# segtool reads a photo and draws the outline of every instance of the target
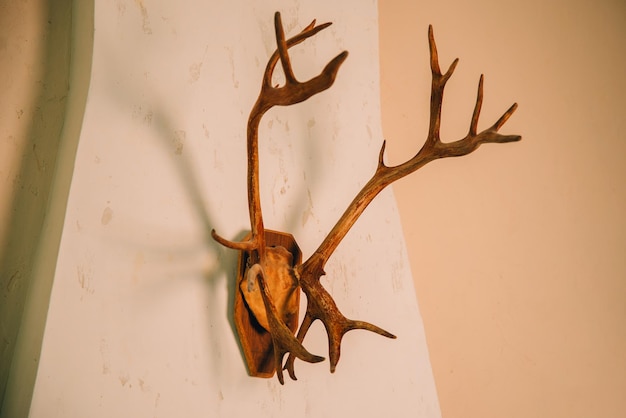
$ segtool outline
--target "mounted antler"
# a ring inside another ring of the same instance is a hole
[[[254,262],[263,261],[265,245],[259,186],[258,130],[261,119],[268,110],[277,105],[286,106],[302,102],[314,95],[329,88],[334,82],[339,68],[348,55],[347,50],[340,54],[327,64],[322,73],[307,82],[301,83],[295,78],[288,53],[288,48],[300,43],[331,25],[327,23],[315,27],[315,20],[296,36],[286,41],[280,15],[277,11],[275,15],[275,27],[277,43],[277,49],[270,58],[266,67],[262,83],[261,91],[248,119],[247,132],[248,176],[248,194],[249,210],[252,232],[250,238],[243,242],[232,242],[221,237],[212,230],[212,237],[221,244],[229,248],[252,252]],[[281,87],[273,87],[271,83],[273,72],[279,59],[282,65],[286,80],[285,85]]]
[[[240,242],[229,241],[212,232],[213,238],[227,247],[239,250],[243,253],[240,283],[241,291],[258,324],[271,334],[273,361],[279,380],[283,384],[282,357],[289,352],[285,367],[295,381],[294,362],[296,357],[309,362],[322,361],[322,357],[311,355],[301,344],[312,323],[318,319],[322,321],[327,331],[329,342],[330,369],[333,373],[340,358],[340,348],[343,335],[352,329],[365,329],[389,338],[396,338],[393,334],[367,322],[348,319],[341,313],[330,295],[319,282],[324,273],[324,266],[341,241],[372,200],[389,184],[417,170],[429,162],[441,158],[467,155],[484,143],[507,143],[521,140],[519,135],[500,135],[498,131],[518,107],[514,103],[490,128],[478,133],[478,121],[483,99],[483,75],[479,79],[477,98],[468,133],[464,138],[453,142],[442,142],[440,138],[441,111],[444,89],[458,62],[457,58],[443,75],[440,69],[432,27],[428,31],[432,80],[430,111],[430,124],[426,141],[416,155],[404,163],[390,168],[384,164],[385,141],[380,150],[377,167],[373,176],[357,195],[316,251],[302,264],[292,262],[292,254],[281,246],[268,246],[264,234],[277,232],[264,231],[260,204],[258,162],[258,127],[262,115],[274,105],[288,105],[298,103],[328,88],[333,84],[339,68],[347,56],[347,52],[343,52],[333,59],[318,76],[304,83],[298,82],[293,73],[287,49],[328,27],[329,23],[318,26],[313,22],[300,33],[292,38],[285,40],[279,12],[275,14],[277,50],[270,58],[266,68],[260,95],[251,113],[248,123],[248,196],[252,232],[247,240]],[[278,288],[283,287],[293,289],[299,285],[307,297],[307,310],[296,338],[287,324],[298,308],[289,308]],[[271,77],[279,58],[284,70],[286,81],[283,87],[271,87]]]
[[[256,320],[271,336],[274,364],[279,380],[283,384],[282,369],[282,358],[288,352],[297,357],[309,362],[322,362],[323,357],[312,355],[295,338],[292,331],[286,325],[286,317],[296,315],[298,307],[296,301],[277,307],[273,299],[277,298],[279,291],[271,292],[268,288],[266,272],[273,270],[274,274],[268,279],[274,283],[274,289],[297,287],[297,278],[293,275],[290,253],[268,246],[262,217],[259,180],[258,128],[262,117],[268,110],[277,105],[286,106],[304,101],[310,97],[329,88],[333,84],[340,66],[349,53],[343,52],[330,61],[319,75],[305,82],[299,82],[294,75],[287,49],[298,44],[329,26],[330,22],[317,26],[315,20],[296,36],[286,40],[280,15],[277,11],[274,18],[277,44],[277,49],[270,58],[266,67],[259,96],[249,116],[247,129],[248,179],[248,197],[251,233],[248,239],[242,242],[235,242],[224,239],[213,230],[212,235],[214,239],[224,246],[244,252],[247,260],[243,273],[248,283],[242,289],[247,305],[253,312]],[[281,87],[272,87],[272,76],[279,59],[285,75],[285,85]],[[251,354],[248,359],[248,364],[253,360]],[[270,260],[269,253],[275,255]],[[257,279],[259,287],[254,286]]]
[[[306,314],[297,336],[298,340],[302,341],[312,323],[317,319],[323,322],[329,337],[330,370],[333,372],[339,359],[341,339],[345,333],[353,329],[365,329],[390,338],[395,338],[392,334],[365,322],[349,320],[343,316],[330,296],[320,283],[320,277],[324,275],[324,266],[341,241],[365,209],[386,186],[399,179],[414,172],[429,162],[441,158],[467,155],[484,143],[504,143],[518,141],[522,138],[518,135],[502,135],[497,132],[518,107],[514,103],[499,119],[493,126],[477,134],[478,121],[483,99],[483,76],[480,77],[477,98],[468,134],[462,139],[451,143],[443,143],[440,138],[441,112],[444,88],[457,65],[458,59],[453,62],[445,74],[441,73],[432,25],[428,32],[432,78],[430,110],[430,124],[427,138],[421,149],[414,157],[402,164],[390,168],[384,164],[385,141],[383,143],[379,155],[377,168],[373,176],[356,196],[333,228],[311,257],[295,269],[297,275],[300,279],[300,285],[307,297],[308,305]],[[290,354],[286,366],[291,377],[295,380],[294,365],[295,357]]]

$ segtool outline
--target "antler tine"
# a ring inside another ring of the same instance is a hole
[[[280,12],[275,13],[275,28],[277,44],[277,49],[269,59],[264,75],[261,93],[253,111],[261,114],[276,105],[286,106],[298,103],[306,100],[312,96],[331,87],[335,80],[340,66],[347,59],[348,52],[344,51],[331,60],[325,67],[319,75],[305,82],[299,82],[294,75],[290,59],[288,53],[288,49],[330,26],[331,22],[315,26],[315,20],[297,35],[285,41]],[[286,84],[281,87],[273,87],[271,83],[272,74],[279,59],[280,60],[286,77]]]
[[[440,141],[440,133],[441,115],[443,95],[443,91],[447,82],[451,77],[459,61],[458,57],[454,60],[444,75],[441,73],[436,45],[432,25],[429,25],[428,35],[430,55],[430,62],[432,78],[430,109],[431,116],[428,135],[424,146],[429,147],[434,145]]]
[[[247,133],[248,155],[248,191],[252,234],[249,241],[241,242],[230,241],[220,236],[213,230],[211,234],[216,241],[229,248],[250,251],[264,247],[263,226],[261,212],[258,179],[258,127],[261,119],[267,110],[276,105],[289,105],[301,102],[316,94],[329,88],[334,82],[340,66],[347,57],[347,50],[340,54],[330,61],[319,75],[306,82],[298,82],[293,73],[287,49],[300,43],[331,25],[331,23],[325,23],[315,27],[315,19],[298,34],[286,40],[284,34],[280,13],[276,11],[275,18],[275,26],[277,49],[269,59],[264,75],[260,94],[249,116]],[[287,81],[286,85],[282,87],[272,87],[271,82],[272,74],[279,59],[281,60]]]
[[[248,241],[239,242],[231,241],[222,237],[217,233],[215,229],[211,229],[211,235],[213,239],[222,245],[228,248],[238,250],[246,251],[250,251],[256,248],[256,242],[252,240]]]
[[[285,354],[288,353],[306,362],[315,363],[323,361],[324,357],[319,356],[312,354],[302,346],[301,342],[296,339],[289,328],[279,319],[279,315],[275,306],[264,279],[263,269],[258,268],[255,273],[259,286],[266,311],[273,345],[274,362],[278,379],[281,384],[285,384],[282,372],[282,360]]]
[[[315,279],[315,275],[309,275],[305,274],[301,279],[301,286],[307,297],[307,310],[302,323],[298,331],[297,338],[299,342],[302,342],[312,323],[316,320],[321,320],[325,327],[328,336],[328,340],[330,364],[330,371],[334,372],[340,357],[342,337],[349,331],[356,329],[360,329],[369,331],[395,340],[396,336],[385,330],[368,322],[348,319],[340,312],[331,296],[323,287],[319,281],[319,278]],[[297,380],[295,373],[294,364],[296,355],[290,354],[285,365],[291,378]]]
[[[357,195],[312,256],[301,265],[296,267],[296,273],[300,279],[300,284],[307,297],[307,313],[297,336],[299,341],[303,340],[312,322],[319,318],[324,324],[328,334],[331,371],[333,371],[339,359],[341,338],[344,334],[352,329],[366,329],[390,338],[396,337],[373,325],[359,321],[348,320],[341,314],[333,300],[320,283],[320,277],[325,274],[324,265],[344,237],[368,205],[387,185],[417,170],[429,162],[439,158],[467,155],[484,143],[504,143],[518,141],[522,138],[518,135],[500,135],[498,131],[518,107],[514,103],[491,127],[477,134],[477,126],[483,99],[484,76],[480,78],[476,103],[472,116],[468,135],[463,139],[449,143],[443,143],[440,138],[441,111],[445,86],[455,70],[458,63],[458,58],[454,60],[446,72],[441,72],[432,26],[429,26],[428,34],[430,54],[430,64],[432,77],[430,111],[430,122],[427,138],[419,152],[412,158],[404,163],[391,167],[384,164],[385,141],[383,142],[378,158],[378,165],[373,176]],[[286,364],[290,376],[295,379],[294,366],[295,357],[290,355]]]
[[[297,82],[291,64],[288,52],[288,48],[286,43],[284,31],[280,14],[278,11],[275,15],[275,30],[277,46],[277,49],[284,72],[287,84],[296,84]]]
[[[475,105],[470,124],[468,135],[471,136],[475,136],[477,133],[477,127],[483,101],[483,94],[484,76],[485,75],[481,74],[478,87],[477,97]]]
[[[329,22],[316,26],[316,21],[315,19],[298,34],[286,40],[285,45],[287,49],[302,42],[308,38],[313,36],[324,29],[333,24]],[[272,88],[271,78],[275,67],[280,58],[279,50],[278,48],[270,57],[264,73],[263,81],[263,85]],[[280,18],[280,13],[276,12],[275,17],[275,30],[278,34],[279,29],[276,26],[280,25],[281,32],[284,33],[282,29],[282,22]],[[279,44],[277,39],[277,48]]]

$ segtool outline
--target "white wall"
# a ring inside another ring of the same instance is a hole
[[[330,59],[346,48],[351,53],[332,89],[299,106],[272,110],[261,124],[261,157],[265,227],[293,232],[306,257],[314,250],[358,190],[373,173],[382,139],[379,120],[377,3],[373,2],[315,3],[284,1],[257,3],[230,1],[216,2],[121,1],[95,3],[93,61],[82,129],[62,139],[79,142],[66,212],[58,214],[63,230],[57,260],[33,395],[20,377],[29,358],[16,356],[2,415],[43,417],[178,416],[326,416],[356,414],[361,416],[404,415],[406,411],[433,418],[440,414],[399,220],[391,189],[383,193],[353,229],[326,266],[325,284],[346,316],[371,321],[399,335],[395,341],[357,330],[343,338],[342,357],[335,374],[329,374],[327,362],[315,365],[297,363],[299,381],[280,386],[276,380],[248,377],[230,319],[236,254],[215,244],[208,235],[211,228],[232,239],[248,228],[245,182],[245,121],[256,98],[266,60],[275,47],[272,23],[274,10],[282,10],[286,31],[292,35],[315,18],[335,25],[293,51],[294,67],[301,80],[316,75]],[[304,341],[312,352],[327,355],[327,341],[318,323]],[[27,320],[42,311],[34,288],[25,316]],[[23,339],[17,343],[17,353],[30,344]]]
[[[522,143],[485,147],[462,159],[437,162],[395,186],[420,306],[423,315],[443,417],[622,417],[626,415],[626,225],[626,105],[626,4],[622,1],[380,1],[382,99],[384,133],[394,160],[402,160],[413,154],[425,136],[430,79],[426,36],[427,24],[433,23],[443,67],[459,56],[460,63],[446,90],[443,125],[446,139],[462,138],[467,129],[479,74],[485,73],[485,101],[481,127],[487,127],[515,100],[520,108],[502,130],[523,135]]]

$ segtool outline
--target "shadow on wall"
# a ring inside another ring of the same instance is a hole
[[[12,190],[0,190],[0,199],[5,199],[8,216],[0,218],[0,416],[27,416],[36,377],[43,335],[74,159],[84,111],[90,73],[83,61],[91,61],[91,52],[83,47],[81,53],[76,54],[77,44],[90,42],[81,37],[93,31],[93,1],[38,0],[28,5],[15,8],[36,8],[37,24],[45,26],[39,30],[41,47],[35,61],[37,65],[28,82],[34,86],[31,112],[27,111],[21,117],[28,120],[27,128],[18,140],[22,151],[13,157],[14,177],[0,186],[13,184]],[[189,161],[180,154],[173,161],[205,231],[205,242],[208,248],[221,262],[205,275],[211,296],[215,295],[219,277],[235,263],[237,252],[220,247],[208,234],[213,226],[213,218],[202,197],[201,188]],[[158,108],[154,116],[154,128],[165,146],[169,147],[177,140],[174,120],[164,109]],[[311,202],[309,188],[300,190],[285,221],[288,231],[295,231]],[[226,271],[228,278],[228,318],[232,333],[236,335],[232,315],[236,285],[232,277],[235,271]],[[319,167],[314,157],[304,160],[307,176],[318,180]],[[321,155],[318,141],[313,141],[309,126],[302,134],[309,137],[307,155]],[[1,113],[15,118],[15,105],[10,102],[0,108]],[[212,310],[216,303],[208,303],[209,318],[224,316]],[[8,31],[0,34],[0,51],[4,39],[13,42]],[[216,375],[221,369],[217,358],[211,374]],[[15,72],[16,63],[7,63],[8,71]],[[5,15],[0,5],[0,22]],[[123,93],[129,94],[133,89],[129,86]],[[218,340],[211,339],[208,344],[218,344]],[[241,232],[234,238],[241,238],[246,232]],[[91,21],[85,14],[91,10]],[[219,352],[217,345],[210,351]],[[21,13],[12,13],[19,19]]]
[[[72,0],[42,0],[25,6],[18,2],[5,2],[3,15],[8,18],[13,15],[19,22],[12,26],[25,24],[25,14],[20,13],[24,7],[29,7],[28,16],[40,16],[37,23],[46,27],[39,29],[41,49],[34,61],[38,67],[29,72],[29,83],[36,84],[30,114],[21,114],[16,117],[28,118],[27,128],[21,138],[12,138],[20,143],[21,151],[12,156],[15,174],[0,185],[7,209],[6,219],[0,219],[3,224],[0,246],[0,413],[4,408],[10,370],[17,353],[16,346],[30,286],[34,282],[36,258],[49,207],[59,148],[64,127],[69,87],[72,20]],[[8,31],[0,35],[5,46],[22,41],[22,46],[36,48],[38,39],[21,40],[9,33],[11,26],[3,25]],[[15,74],[21,70],[19,60],[3,60],[12,68],[2,69],[2,74]],[[16,115],[15,103],[6,103],[0,110],[7,119]],[[37,358],[29,360],[33,365],[33,383],[36,371]],[[47,305],[38,307],[46,316]],[[43,327],[35,332],[43,333]],[[1,138],[5,142],[11,138]],[[35,347],[38,353],[41,347]]]
[[[198,218],[201,222],[204,233],[204,242],[208,251],[216,256],[218,262],[210,270],[203,272],[208,291],[208,296],[210,301],[207,305],[208,318],[219,318],[225,315],[228,320],[232,334],[236,336],[236,329],[233,315],[234,309],[235,293],[237,289],[235,281],[235,269],[238,252],[226,249],[217,243],[211,236],[210,232],[214,227],[213,215],[210,208],[203,199],[198,177],[193,169],[193,164],[185,153],[177,153],[177,157],[171,159],[185,191],[190,200]],[[158,107],[154,114],[155,129],[163,147],[171,150],[172,144],[177,144],[177,138],[175,126],[172,118],[163,107]],[[219,313],[214,309],[217,304],[215,300],[216,288],[219,284],[219,279],[226,274],[226,284],[228,296],[227,313]],[[220,369],[219,358],[215,358],[212,364],[211,376],[220,376]],[[219,353],[219,342],[217,338],[211,338],[206,343],[212,346],[211,353]],[[242,239],[248,231],[242,231],[236,236],[236,240]],[[242,361],[244,361],[244,353],[238,339],[237,340]],[[123,90],[127,92],[132,91],[132,87],[128,86]],[[120,98],[118,100],[126,100],[130,98]],[[213,328],[211,324],[205,324]]]

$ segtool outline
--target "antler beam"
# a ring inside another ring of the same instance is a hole
[[[248,193],[249,211],[252,233],[249,240],[242,242],[236,242],[230,241],[220,236],[212,229],[212,235],[215,240],[228,248],[259,253],[254,259],[262,260],[265,252],[260,250],[265,248],[264,231],[261,207],[259,180],[258,130],[261,119],[268,110],[277,105],[286,106],[302,102],[310,97],[331,87],[334,82],[340,66],[347,58],[348,52],[344,51],[329,62],[319,75],[306,82],[300,82],[295,78],[288,53],[288,48],[300,43],[331,25],[329,22],[315,27],[315,19],[296,36],[286,40],[280,14],[276,12],[274,21],[277,43],[277,49],[270,58],[266,67],[259,96],[249,116],[247,127],[248,181]],[[279,58],[286,78],[285,86],[280,87],[272,87],[272,76]]]

